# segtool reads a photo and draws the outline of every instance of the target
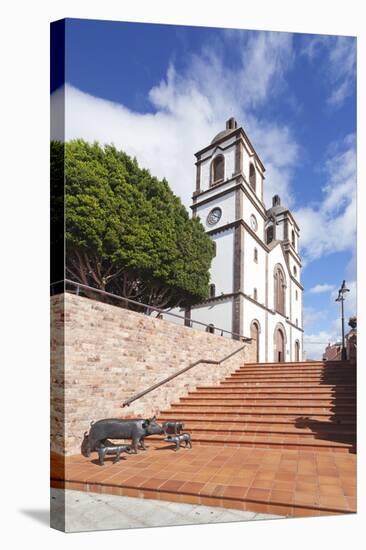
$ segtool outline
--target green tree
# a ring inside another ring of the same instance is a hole
[[[58,142],[52,143],[51,159],[56,167],[55,155],[64,154],[65,170],[66,263],[66,274],[76,281],[159,307],[185,306],[200,302],[208,296],[209,269],[213,254],[213,244],[198,219],[190,219],[179,198],[174,195],[166,180],[159,180],[151,175],[149,171],[139,167],[137,161],[111,145],[90,144],[82,140],[75,140],[64,144],[64,151]]]

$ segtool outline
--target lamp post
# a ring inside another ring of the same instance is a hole
[[[350,291],[349,290],[345,285],[345,280],[343,280],[341,287],[338,292],[338,296],[335,301],[337,302],[341,302],[341,312],[342,334],[342,346],[341,357],[342,361],[347,359],[347,352],[345,346],[344,325],[344,307],[345,293]]]

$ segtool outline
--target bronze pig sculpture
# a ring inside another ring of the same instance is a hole
[[[135,455],[139,444],[143,450],[147,450],[144,444],[144,438],[148,436],[156,434],[161,435],[165,433],[163,429],[156,421],[156,417],[149,419],[103,419],[96,422],[92,422],[89,432],[84,434],[84,438],[81,447],[81,453],[86,457],[90,457],[91,452],[98,451],[98,448],[103,446],[108,439],[131,439],[131,446]]]

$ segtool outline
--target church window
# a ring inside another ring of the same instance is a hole
[[[293,273],[296,278],[297,275],[297,269],[295,265],[293,268]]]
[[[294,230],[292,230],[291,235],[291,242],[293,247],[295,247],[295,234]]]
[[[256,175],[254,166],[251,162],[250,164],[249,171],[249,181],[250,185],[255,192],[256,190]]]
[[[206,332],[213,334],[214,334],[215,330],[215,328],[213,324],[212,323],[210,324],[206,327]]]
[[[296,289],[295,293],[295,297],[297,301],[298,299],[298,292]]]
[[[274,237],[274,227],[275,226],[271,225],[267,228],[266,233],[266,243],[269,244],[273,241]]]
[[[225,163],[224,156],[222,155],[217,155],[213,160],[211,164],[211,185],[214,185],[218,183],[224,179],[224,171]]]
[[[285,316],[285,281],[283,272],[279,266],[275,269],[274,280],[274,299],[275,311]]]
[[[217,249],[216,242],[212,242],[213,248],[213,257],[216,257],[217,251]]]
[[[254,248],[254,262],[257,263],[258,263],[258,252],[257,248]]]
[[[216,291],[215,284],[210,284],[209,289],[209,297],[211,298],[215,297]]]
[[[254,301],[255,299],[257,302],[258,297],[257,288],[254,288],[254,294],[253,292],[254,297]]]

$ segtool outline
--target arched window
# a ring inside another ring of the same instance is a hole
[[[257,302],[258,296],[257,288],[254,288],[254,290],[253,294],[254,300],[256,300]]]
[[[293,273],[296,278],[297,275],[297,269],[295,265],[293,268]]]
[[[274,310],[285,316],[285,279],[284,274],[280,266],[276,266],[274,274]]]
[[[291,242],[293,247],[295,247],[295,234],[294,230],[292,230],[291,235]]]
[[[257,248],[254,248],[254,262],[258,263],[258,252]]]
[[[223,155],[217,155],[213,160],[211,164],[211,185],[214,185],[218,183],[223,180],[224,180],[224,174],[225,160]]]
[[[206,327],[206,332],[213,334],[214,334],[215,330],[215,328],[213,324],[212,323],[210,324]]]
[[[250,185],[255,192],[256,190],[256,174],[254,166],[251,162],[249,168],[249,181]]]
[[[295,361],[298,362],[300,361],[300,344],[298,340],[296,340],[295,343]]]
[[[209,289],[209,297],[211,298],[215,297],[215,284],[210,284]]]
[[[275,226],[271,225],[267,228],[266,233],[266,243],[269,244],[273,241],[274,237],[274,227]]]
[[[217,251],[217,247],[216,242],[212,242],[213,250],[213,257],[216,257]]]
[[[298,299],[298,292],[296,289],[295,294],[295,298],[297,302]]]
[[[254,355],[256,359],[256,362],[259,362],[259,352],[260,326],[258,321],[257,320],[253,320],[250,327],[250,336],[252,340],[252,345],[254,348]]]

